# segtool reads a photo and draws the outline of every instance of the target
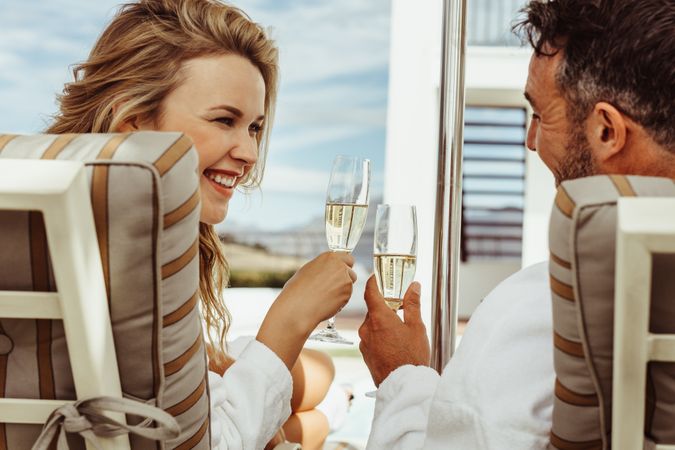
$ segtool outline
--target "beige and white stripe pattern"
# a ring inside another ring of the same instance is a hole
[[[553,326],[554,360],[556,375],[554,407],[550,447],[558,450],[589,449],[608,449],[611,424],[611,390],[613,338],[614,261],[617,199],[622,196],[675,196],[675,183],[670,179],[611,175],[585,178],[562,183],[558,190],[551,216],[549,237],[550,259],[550,282],[553,306]],[[668,417],[662,417],[663,423],[675,423],[675,395],[668,396],[669,407]],[[648,433],[652,438],[661,439],[666,437],[665,430],[653,426],[654,420],[648,420]],[[653,418],[656,410],[648,407],[648,418]],[[661,391],[672,390],[673,386],[661,385]],[[675,323],[675,310],[668,320]],[[674,373],[672,365],[664,370]]]
[[[140,132],[131,134],[47,135],[22,136],[0,135],[0,158],[32,158],[79,160],[85,162],[89,177],[94,215],[110,308],[123,392],[130,398],[154,404],[173,414],[182,428],[178,439],[161,444],[132,436],[132,448],[137,449],[210,449],[209,408],[205,351],[197,296],[199,267],[198,256],[199,184],[197,155],[190,140],[179,133]],[[9,336],[15,344],[11,352],[0,356],[0,390],[3,395],[30,398],[75,398],[61,323],[57,321],[39,321],[29,328],[17,320],[1,320],[0,332]],[[0,288],[19,290],[54,290],[44,235],[44,226],[38,214],[0,211],[0,245],[11,245],[12,252],[0,254]],[[0,429],[0,448],[27,448],[40,431],[8,424]]]

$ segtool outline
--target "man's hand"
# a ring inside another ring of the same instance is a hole
[[[402,321],[394,311],[387,307],[377,287],[375,277],[371,276],[367,283],[364,296],[368,310],[366,317],[359,330],[359,335],[361,339],[360,350],[377,387],[394,369],[407,364],[428,366],[430,359],[430,348],[420,310],[420,284],[416,282],[412,283],[405,295],[403,301],[404,320]]]

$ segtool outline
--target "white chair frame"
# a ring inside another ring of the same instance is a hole
[[[612,443],[613,450],[631,450],[642,449],[644,444],[645,389],[647,364],[649,360],[669,362],[675,362],[675,334],[653,334],[649,332],[649,321],[652,260],[652,253],[675,253],[675,198],[644,198],[621,198],[618,203],[618,216],[616,262],[613,380]],[[675,450],[675,445],[656,445],[655,450]]]
[[[122,397],[103,274],[85,170],[82,162],[68,161],[18,160],[5,159],[0,162],[0,209],[41,211],[44,218],[49,251],[53,264],[53,270],[58,292],[26,292],[0,291],[0,318],[18,318],[62,319],[68,347],[70,361],[77,398],[82,399],[101,396]],[[0,402],[0,423],[44,424],[53,410],[70,402],[58,400],[10,399],[4,397]],[[128,434],[111,438],[99,438],[100,449],[130,449]],[[116,420],[124,424],[124,414],[110,414]],[[88,450],[94,448],[87,443]]]

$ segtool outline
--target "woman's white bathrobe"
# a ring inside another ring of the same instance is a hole
[[[258,450],[263,448],[288,418],[291,412],[292,379],[288,369],[278,356],[263,344],[249,337],[238,339],[228,345],[228,353],[236,359],[222,377],[214,372],[209,372],[209,384],[211,403],[211,420],[212,448],[220,450]]]
[[[546,262],[522,270],[504,281],[486,297],[471,318],[457,351],[440,376],[432,368],[403,366],[391,373],[380,386],[377,395],[373,425],[367,449],[408,450],[423,449],[464,450],[522,450],[546,448],[551,422],[554,382],[551,301]]]

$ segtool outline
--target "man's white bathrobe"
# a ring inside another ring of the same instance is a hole
[[[431,368],[409,365],[398,368],[385,379],[378,390],[372,429],[367,448],[371,450],[381,449],[506,450],[545,449],[547,444],[551,423],[554,381],[551,307],[547,263],[540,263],[520,271],[497,286],[483,301],[473,314],[456,352],[440,376]]]

